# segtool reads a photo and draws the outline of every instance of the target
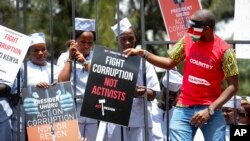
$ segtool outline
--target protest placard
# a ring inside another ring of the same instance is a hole
[[[118,52],[107,48],[96,46],[94,50],[93,58],[91,62],[91,67],[86,88],[84,96],[83,105],[81,111],[81,116],[83,116],[109,122],[115,123],[120,125],[127,126],[128,124],[131,110],[132,102],[135,93],[135,89],[138,75],[138,71],[141,57],[137,56],[131,56],[127,58],[124,57],[124,54]]]
[[[31,38],[28,36],[8,28],[1,25],[0,26],[0,73],[0,78],[8,82],[13,83],[17,74],[20,68],[24,58],[25,57],[31,41]]]
[[[190,17],[194,12],[202,8],[199,0],[158,0],[160,7],[162,15],[169,39],[172,41],[176,41],[180,39],[186,33],[187,29],[187,24]]]
[[[28,140],[35,141],[71,141],[69,140],[75,141],[79,140],[79,131],[78,122],[76,118],[75,106],[74,105],[71,85],[70,82],[63,82],[49,87],[48,89],[44,89],[33,86],[28,86],[28,88],[21,89],[24,99],[25,120],[28,136]]]

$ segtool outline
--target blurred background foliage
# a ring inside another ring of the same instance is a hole
[[[65,43],[67,40],[72,38],[72,0],[0,0],[0,24],[28,35],[35,32],[43,32],[47,35],[46,39],[49,50],[53,46],[53,58],[56,60],[61,53],[67,50]],[[119,18],[128,17],[138,32],[138,41],[139,45],[141,41],[141,35],[140,4],[140,0],[75,0],[75,16],[78,17],[97,19],[97,39],[96,43],[114,49],[118,49],[118,45],[115,37],[110,27],[116,23],[116,14],[117,4],[119,1]],[[144,0],[145,12],[144,19],[145,17],[145,30],[146,34],[145,37],[146,41],[166,41],[166,32],[159,5],[157,0]],[[217,22],[224,20],[226,21],[234,17],[234,0],[200,0],[203,8],[212,10],[216,17]],[[239,60],[240,80],[240,89],[238,94],[243,96],[250,95],[248,88],[250,84],[249,79],[250,65],[249,60]],[[166,56],[167,45],[149,45],[146,47],[149,51],[162,56]],[[50,33],[52,33],[50,29],[50,24],[53,20],[53,40],[51,43]],[[50,16],[50,6],[52,6],[52,13]],[[16,9],[18,2],[20,8]],[[181,71],[182,65],[180,65],[179,70]],[[164,73],[159,73],[159,78],[162,74]]]

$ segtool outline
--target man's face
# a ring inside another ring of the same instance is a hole
[[[130,27],[129,29],[122,33],[119,37],[119,41],[121,46],[122,46],[123,50],[130,48],[134,48],[135,46],[136,41],[136,37],[134,32]]]
[[[203,30],[203,26],[204,28],[202,21],[199,21],[194,19],[190,19],[189,22],[189,27],[187,32],[188,32],[194,42],[197,42],[201,37],[201,36]]]
[[[222,110],[224,114],[224,115],[227,125],[234,124],[234,119],[236,118],[237,120],[238,116],[237,118],[238,113],[237,109],[234,108],[224,107],[223,106]]]

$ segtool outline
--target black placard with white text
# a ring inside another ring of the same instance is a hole
[[[86,88],[84,96],[83,105],[81,111],[81,116],[92,118],[103,121],[114,123],[121,125],[126,126],[128,125],[132,104],[133,99],[138,75],[138,71],[140,63],[140,56],[130,56],[126,59],[123,54],[105,47],[95,46],[93,57],[91,63],[91,67]]]

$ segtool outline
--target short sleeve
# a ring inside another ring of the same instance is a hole
[[[222,59],[222,68],[224,72],[226,78],[227,77],[234,76],[239,74],[239,70],[238,69],[236,55],[234,50],[232,49],[234,48],[228,48],[230,49],[226,50]]]
[[[173,47],[168,50],[169,57],[175,61],[175,62],[179,63],[184,60],[185,56],[184,51],[185,38],[184,36],[181,40],[176,43]]]

